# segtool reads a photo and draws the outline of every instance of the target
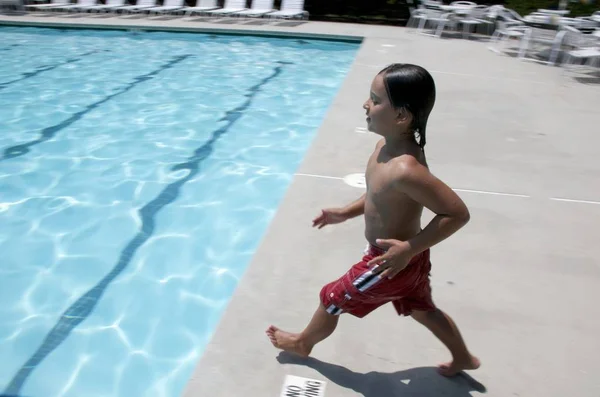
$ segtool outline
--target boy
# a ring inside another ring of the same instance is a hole
[[[469,212],[462,200],[446,185],[429,172],[424,152],[427,120],[435,102],[436,90],[432,76],[423,67],[407,64],[393,64],[382,70],[372,82],[370,97],[363,106],[366,111],[368,130],[382,136],[369,160],[365,174],[367,187],[366,193],[357,201],[343,208],[326,209],[313,220],[313,226],[320,228],[361,215],[365,217],[365,236],[369,245],[362,260],[341,277],[323,287],[320,294],[320,304],[308,326],[300,333],[289,333],[270,325],[266,332],[275,347],[307,357],[315,344],[327,338],[336,328],[340,314],[345,312],[361,318],[385,303],[392,302],[399,315],[409,315],[429,329],[451,352],[453,361],[439,366],[440,373],[451,377],[463,370],[477,369],[480,365],[479,360],[470,354],[453,320],[434,305],[431,297],[429,249],[462,228],[470,219]],[[424,205],[437,215],[425,229],[421,229],[420,220]]]

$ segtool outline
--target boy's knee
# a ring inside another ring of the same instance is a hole
[[[425,322],[438,315],[438,309],[434,309],[432,310],[422,311],[416,310],[412,311],[411,316],[412,317],[417,321],[421,323]]]

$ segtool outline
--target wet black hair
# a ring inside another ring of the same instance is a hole
[[[383,75],[384,81],[388,96],[393,107],[397,109],[404,109],[410,112],[413,117],[411,128],[416,137],[418,135],[418,143],[423,151],[426,143],[426,129],[428,118],[435,102],[436,94],[435,82],[429,72],[421,66],[410,64],[395,63],[388,66],[378,73]]]

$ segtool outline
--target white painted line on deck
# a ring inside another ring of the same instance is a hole
[[[477,190],[463,189],[452,189],[458,192],[474,193],[479,194],[493,195],[504,196],[515,197],[530,198],[530,196],[526,195],[519,194],[507,193],[488,191]]]
[[[365,184],[364,179],[364,174],[360,173],[350,174],[343,178],[330,176],[311,174],[296,173],[295,176],[302,176],[319,178],[341,180],[353,187],[364,188]],[[518,194],[478,190],[463,189],[452,189],[458,192],[474,193],[479,194],[493,195],[514,197],[531,198],[527,195]]]
[[[311,174],[297,173],[294,175],[298,176],[302,176],[319,178],[328,179],[343,180],[343,178],[339,177],[328,176]]]
[[[365,188],[364,174],[360,173],[351,174],[344,177],[338,177],[313,174],[295,173],[296,176],[302,176],[326,179],[342,180],[348,185],[359,188]],[[499,192],[479,190],[453,188],[454,191],[459,192],[489,195],[523,198],[531,198],[531,196],[522,194]],[[583,200],[551,197],[549,199],[554,201],[576,203],[600,205],[600,201]]]
[[[283,387],[281,391],[280,397],[325,397],[325,390],[326,382],[318,380],[300,377],[291,375],[287,375],[284,381]]]
[[[600,202],[596,201],[582,200],[573,199],[559,198],[555,198],[553,197],[549,199],[554,201],[569,202],[576,203],[593,204],[600,205]]]

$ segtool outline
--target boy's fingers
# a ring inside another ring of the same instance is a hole
[[[377,275],[381,278],[384,278],[388,276],[389,276],[390,272],[390,270],[389,268],[385,268],[382,272]]]
[[[388,268],[389,267],[386,262],[386,258],[382,256],[383,257],[376,258],[367,264],[369,267],[373,266],[377,265],[376,266],[373,270],[374,273],[377,274],[382,272]]]
[[[385,239],[377,239],[376,242],[378,245],[384,248],[390,247],[395,244],[395,240]]]
[[[368,267],[379,264],[382,260],[383,256],[378,256],[380,257],[376,257],[370,260],[367,264]]]

